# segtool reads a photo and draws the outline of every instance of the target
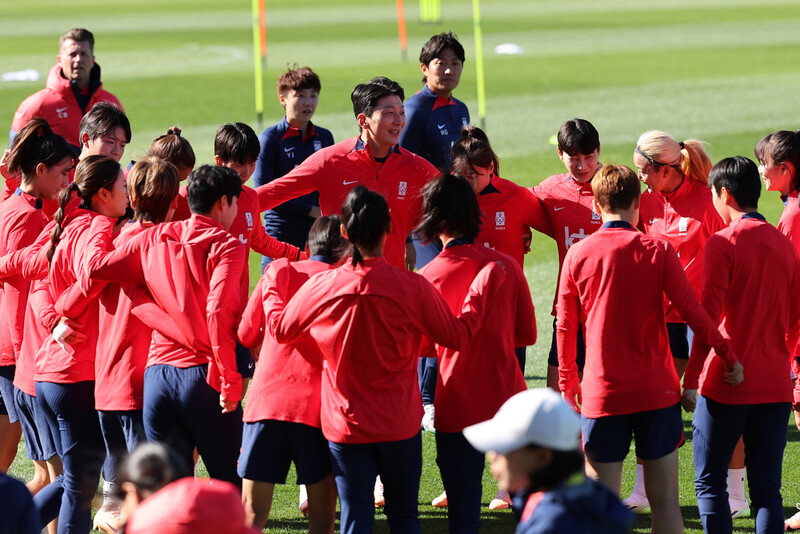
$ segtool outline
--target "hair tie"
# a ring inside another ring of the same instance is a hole
[[[685,147],[685,146],[684,142],[679,142],[679,144],[682,151]]]
[[[70,183],[68,187],[70,191],[79,191],[79,187],[77,183],[74,181]]]

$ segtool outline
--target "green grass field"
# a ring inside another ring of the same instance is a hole
[[[777,129],[797,129],[800,102],[800,4],[794,0],[678,0],[658,3],[627,0],[498,0],[482,5],[487,95],[485,128],[502,160],[502,175],[529,187],[563,168],[548,140],[566,118],[589,118],[599,130],[603,144],[601,160],[629,164],[637,137],[647,129],[663,129],[680,140],[693,137],[707,141],[712,159],[741,154],[751,157],[758,138]],[[41,87],[56,55],[58,37],[72,26],[88,27],[96,34],[96,60],[102,65],[105,87],[120,98],[131,120],[134,136],[125,158],[141,158],[153,138],[177,124],[193,144],[199,163],[212,162],[214,130],[225,121],[246,121],[256,128],[250,2],[197,0],[107,2],[98,0],[3,0],[0,9],[0,73],[33,68],[43,77],[37,82],[0,82],[0,133],[5,131],[20,100]],[[467,49],[467,61],[457,96],[469,105],[475,123],[479,123],[471,1],[442,1],[442,24],[420,25],[418,4],[406,1],[410,61],[403,62],[398,43],[395,4],[389,0],[286,0],[267,3],[269,51],[265,82],[265,127],[278,121],[283,114],[274,94],[274,80],[287,63],[313,66],[324,82],[315,122],[332,130],[337,141],[357,134],[348,94],[354,85],[381,74],[400,81],[408,96],[420,88],[421,75],[415,57],[431,33],[455,30]],[[536,235],[525,268],[539,315],[540,341],[528,351],[527,379],[531,387],[542,387],[553,322],[549,315],[557,267],[555,245],[547,238]],[[301,532],[306,524],[297,512],[297,489],[291,486],[278,489],[269,531]],[[784,464],[784,499],[788,515],[800,498],[798,433],[791,424]],[[681,452],[681,501],[687,532],[700,532],[692,482],[691,448],[689,442]],[[425,462],[419,502],[428,503],[441,491],[432,437],[424,436]],[[446,532],[446,514],[425,504],[420,507],[425,532]],[[512,532],[515,526],[510,513],[485,513],[483,532]],[[782,208],[776,193],[764,194],[761,211],[775,224]],[[497,55],[493,49],[502,43],[515,43],[525,49],[521,55]],[[23,479],[31,473],[21,455],[10,472]],[[753,532],[753,520],[736,520],[737,532]],[[496,488],[487,473],[484,500],[489,502]],[[622,493],[630,492],[632,469],[628,465]],[[649,518],[639,519],[636,532],[649,531]],[[258,258],[251,257],[252,282],[259,273]],[[690,417],[685,417],[687,441],[691,442]],[[387,531],[380,514],[375,531]]]

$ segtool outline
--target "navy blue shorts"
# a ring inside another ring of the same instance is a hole
[[[577,347],[576,361],[579,371],[582,372],[585,361],[585,344],[583,336],[582,328],[579,328],[577,335],[577,342],[576,349]],[[553,331],[550,351],[548,359],[548,364],[558,368],[557,338],[556,337],[556,320],[554,317],[553,324]]]
[[[16,423],[19,419],[16,409],[14,398],[14,388],[13,383],[15,371],[15,365],[10,366],[0,366],[0,399],[2,399],[3,408],[0,414],[4,415],[8,415],[11,423]]]
[[[620,462],[626,457],[630,449],[631,437],[635,436],[636,455],[644,460],[654,460],[664,457],[678,448],[683,442],[683,426],[680,402],[670,407],[615,416],[608,416],[592,419],[581,415],[584,450],[587,457],[593,462]]]
[[[667,323],[667,330],[670,348],[673,358],[689,360],[690,346],[689,335],[690,331],[686,323]]]
[[[31,396],[15,387],[15,401],[22,430],[26,444],[26,454],[29,459],[36,461],[46,461],[57,454],[55,442],[47,419],[38,404],[36,397]]]
[[[252,353],[248,348],[236,341],[235,353],[236,357],[237,371],[243,378],[250,378],[254,375],[255,363]]]
[[[303,424],[274,420],[263,420],[255,422],[244,422],[242,448],[238,463],[238,473],[240,477],[254,481],[278,484],[285,484],[291,462],[295,463],[297,475],[297,483],[308,485],[320,482],[331,472],[331,467],[328,443],[320,429]]]

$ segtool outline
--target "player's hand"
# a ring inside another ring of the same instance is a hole
[[[696,407],[697,393],[697,389],[684,389],[681,399],[681,404],[686,412],[694,412]]]
[[[72,346],[85,342],[87,338],[87,335],[78,331],[78,325],[72,320],[66,317],[61,317],[57,325],[66,325],[72,330],[60,339],[62,342]]]
[[[730,369],[726,370],[725,375],[725,382],[731,385],[736,386],[743,382],[743,367],[741,363],[737,361]]]
[[[229,401],[220,394],[220,405],[222,409],[222,414],[230,413],[236,410],[238,405],[238,401]]]
[[[525,255],[531,251],[532,233],[531,228],[526,228],[522,235]]]
[[[414,271],[416,263],[416,251],[413,242],[406,242],[405,247],[405,257],[406,269],[410,271]]]
[[[799,431],[800,429],[800,411],[798,411],[798,408],[793,406],[793,411],[795,423],[798,429]]]
[[[562,392],[562,395],[565,400],[575,411],[579,413],[581,412],[582,398],[582,388],[579,384]]]

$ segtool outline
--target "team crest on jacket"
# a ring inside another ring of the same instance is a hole
[[[321,141],[322,140],[316,139],[315,139],[313,143],[314,151],[318,151],[322,148]]]
[[[398,190],[398,196],[401,197],[405,197],[407,194],[407,188],[408,186],[407,181],[399,181]]]
[[[496,228],[504,228],[506,224],[506,215],[504,211],[497,211],[495,214],[495,222]]]
[[[685,217],[681,217],[679,221],[679,227],[678,229],[680,234],[685,234],[688,232],[688,228],[689,218]]]
[[[245,216],[247,225],[248,227],[252,227],[253,225],[253,218],[251,212],[245,212]]]

